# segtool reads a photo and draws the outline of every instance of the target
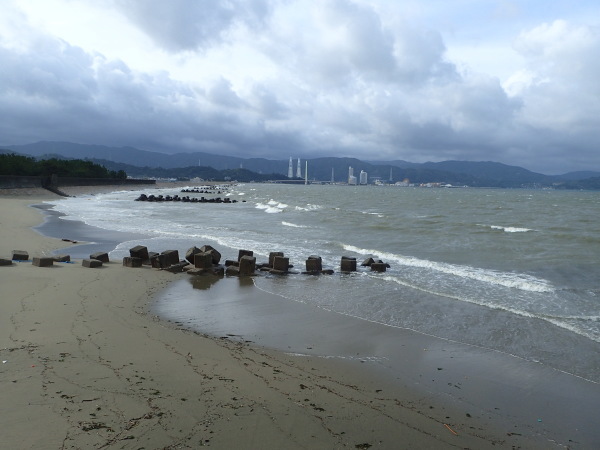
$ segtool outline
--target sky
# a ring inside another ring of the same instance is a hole
[[[235,156],[280,159],[332,156],[377,161],[403,160],[413,162],[454,160],[496,161],[551,175],[580,170],[600,170],[600,1],[594,0],[172,0],[0,0],[0,145],[23,144],[47,140],[130,147],[169,153],[199,151]]]

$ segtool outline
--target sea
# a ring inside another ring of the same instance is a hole
[[[293,266],[288,276],[261,274],[251,279],[255,288],[294,304],[296,310],[310,309],[388,327],[404,329],[444,340],[506,354],[596,383],[600,381],[600,193],[591,191],[455,188],[430,188],[301,184],[248,184],[226,185],[209,193],[181,193],[182,187],[111,192],[52,201],[52,210],[61,215],[61,220],[75,220],[99,228],[137,236],[110,249],[111,260],[126,256],[133,245],[145,245],[152,251],[178,249],[182,258],[191,246],[213,245],[226,259],[236,259],[240,249],[253,251],[258,263],[267,261],[270,252],[283,252]],[[168,319],[185,321],[186,326],[208,333],[218,329],[218,316],[205,321],[205,309],[189,305],[194,296],[203,295],[187,281],[171,286],[156,303],[154,311]],[[232,203],[144,202],[134,200],[141,194],[229,198]],[[313,276],[302,274],[308,255],[321,256],[324,269],[334,269],[334,275]],[[371,257],[390,264],[386,272],[374,272],[360,264]],[[339,272],[341,256],[357,258],[358,271],[351,273]],[[189,185],[189,189],[203,190],[202,185]]]

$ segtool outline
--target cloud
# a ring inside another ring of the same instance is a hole
[[[117,8],[123,12],[126,16],[160,46],[169,51],[175,52],[200,50],[219,43],[226,39],[227,33],[237,26],[243,26],[253,28],[259,27],[269,13],[269,3],[265,0],[232,0],[227,2],[208,0],[170,0],[166,2],[155,2],[151,4],[134,0],[113,0]]]
[[[140,70],[126,52],[108,55],[73,43],[34,25],[14,7],[9,17],[16,22],[0,29],[0,133],[4,144],[23,143],[39,140],[64,140],[120,146],[127,145],[158,151],[217,151],[232,155],[278,158],[332,155],[376,159],[402,159],[416,161],[455,159],[500,161],[552,172],[600,164],[594,144],[599,139],[600,85],[596,80],[599,67],[600,35],[597,28],[562,20],[539,24],[516,35],[513,44],[524,62],[504,83],[496,75],[473,72],[447,59],[446,44],[441,34],[401,15],[384,14],[366,1],[332,0],[308,3],[294,0],[249,2],[245,8],[231,2],[165,2],[143,11],[138,1],[112,0],[120,12],[155,40],[161,49],[136,47],[135,37],[128,45],[150,52],[147,56],[162,61],[154,70]]]

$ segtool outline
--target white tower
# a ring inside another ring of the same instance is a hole
[[[297,162],[297,168],[296,177],[301,178],[302,178],[302,174],[301,163],[300,157]]]
[[[349,169],[348,178],[348,184],[351,185],[355,185],[357,184],[357,180],[355,176],[354,175],[354,170],[350,165]]]
[[[362,170],[361,170],[359,178],[359,183],[362,185],[366,185],[368,180],[368,176],[366,171]]]
[[[290,157],[289,161],[288,174],[288,178],[293,178],[293,164],[292,157]]]

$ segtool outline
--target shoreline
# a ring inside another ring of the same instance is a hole
[[[9,417],[10,432],[4,444],[18,446],[29,442],[32,447],[69,448],[104,445],[110,448],[133,448],[178,445],[188,449],[207,444],[218,448],[368,448],[362,444],[383,448],[455,447],[487,448],[548,448],[550,436],[503,429],[490,417],[470,417],[449,400],[432,395],[425,400],[407,381],[403,388],[370,376],[356,361],[335,361],[290,355],[221,336],[210,336],[158,318],[149,313],[154,296],[189,274],[176,275],[147,268],[129,270],[116,261],[99,270],[85,269],[77,264],[42,269],[23,263],[0,269],[0,276],[12,302],[2,301],[2,333],[0,379],[18,389],[0,394],[2,417]],[[29,245],[29,251],[53,252],[64,242],[36,234],[29,228],[42,221],[42,212],[25,206],[49,198],[29,197],[7,202],[14,208],[6,227],[0,257],[9,257],[6,245]],[[0,205],[7,207],[6,197],[0,197]],[[251,296],[265,296],[256,290]]]
[[[199,277],[194,280],[181,280],[171,284],[158,294],[154,310],[175,323],[220,338],[233,339],[296,356],[346,362],[352,371],[360,368],[369,378],[404,390],[403,395],[411,395],[423,402],[427,399],[432,405],[450,407],[469,419],[461,423],[461,428],[468,427],[472,417],[484,420],[489,428],[505,429],[508,433],[531,434],[577,448],[576,434],[592,446],[600,441],[600,430],[596,429],[594,419],[600,399],[600,391],[598,383],[516,356],[494,350],[444,339],[410,330],[366,321],[290,300],[258,289],[252,282],[242,283],[237,280]]]

